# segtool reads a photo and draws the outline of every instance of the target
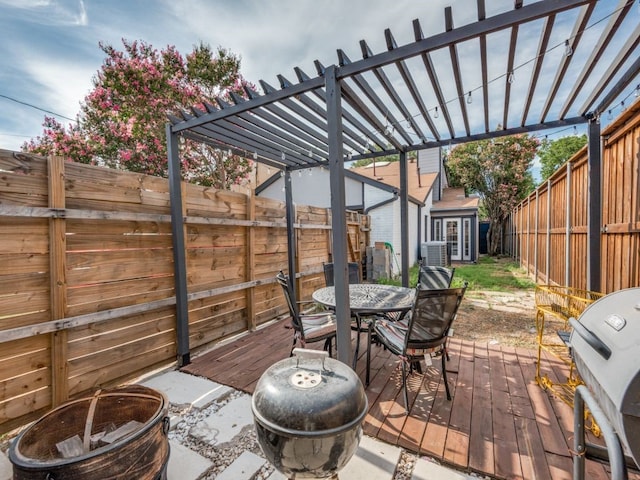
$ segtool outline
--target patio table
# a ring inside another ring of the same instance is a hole
[[[354,359],[354,369],[359,349],[360,319],[361,315],[383,315],[389,319],[391,314],[397,314],[397,318],[401,318],[412,308],[415,294],[414,289],[382,284],[349,284],[349,300],[351,313],[356,316],[358,334]],[[331,309],[335,309],[335,287],[331,286],[319,289],[313,292],[312,297],[314,301]],[[373,322],[370,322],[367,331],[368,335],[367,340],[366,374],[365,385],[369,385],[370,369],[370,357],[371,339]]]

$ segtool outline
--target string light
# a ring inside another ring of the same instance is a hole
[[[439,117],[438,106],[436,106],[435,109],[434,118],[438,118]]]
[[[472,102],[472,92],[470,91],[468,92],[467,101],[466,99],[467,104],[471,104]]]
[[[573,53],[573,50],[570,44],[568,39],[566,40],[565,41],[565,55],[566,57],[570,57]]]
[[[507,80],[509,84],[513,84],[515,80],[515,76],[513,71],[511,71],[508,75]]]
[[[285,152],[281,152],[281,160],[284,161],[285,161],[286,157]]]
[[[608,112],[607,118],[608,120],[612,120],[612,118],[613,118],[611,109],[609,109]]]
[[[623,99],[621,102],[621,110],[622,112],[625,111],[626,107],[625,106],[625,102]]]
[[[634,93],[635,98],[638,98],[640,95],[640,85],[637,85]]]
[[[257,152],[254,151],[253,155],[253,159],[256,160],[257,160],[258,156]]]

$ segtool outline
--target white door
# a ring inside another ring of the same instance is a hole
[[[459,261],[462,259],[461,250],[461,242],[460,219],[446,219],[445,223],[446,241],[451,253],[451,260]]]
[[[463,221],[463,233],[462,231],[463,239],[463,253],[462,258],[465,262],[471,260],[471,220],[466,217]]]

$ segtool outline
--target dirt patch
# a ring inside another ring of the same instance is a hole
[[[455,337],[473,341],[512,346],[531,348],[537,348],[538,344],[535,317],[535,305],[533,289],[508,292],[478,291],[467,291],[458,312],[457,317],[453,325]],[[553,328],[549,328],[542,340],[547,343],[557,341],[556,330],[558,326],[554,324]]]

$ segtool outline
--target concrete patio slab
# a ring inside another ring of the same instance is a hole
[[[205,408],[213,402],[223,398],[234,390],[230,387],[199,377],[177,371],[169,371],[144,381],[140,384],[158,390],[164,393],[172,404],[177,405],[191,405],[192,407],[200,409]]]

